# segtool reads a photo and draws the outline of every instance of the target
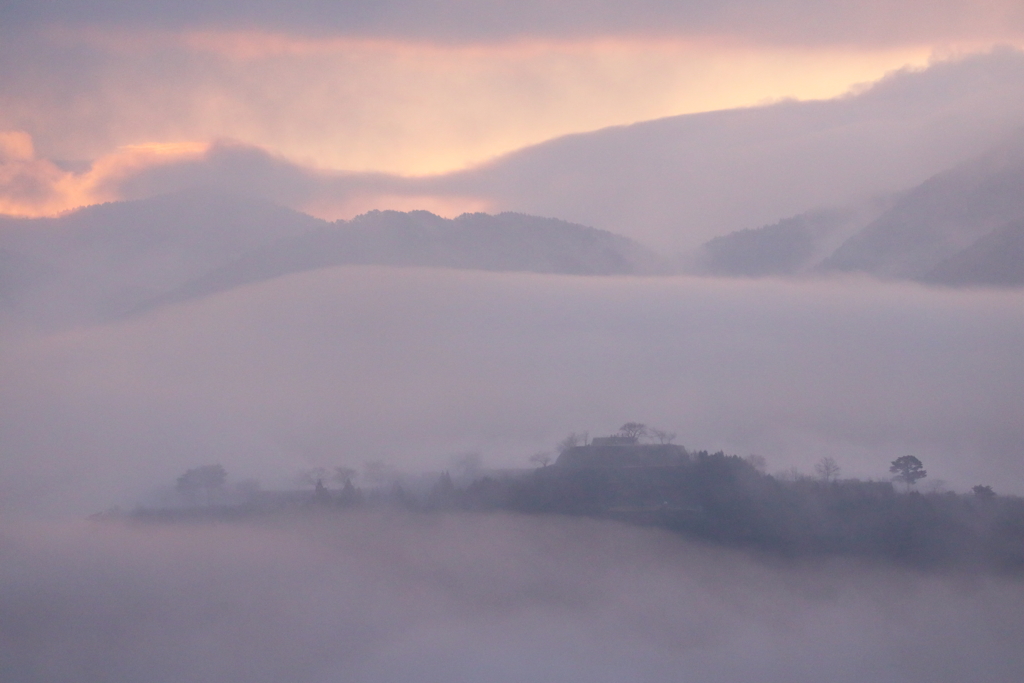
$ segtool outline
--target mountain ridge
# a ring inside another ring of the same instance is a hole
[[[201,184],[260,194],[288,206],[315,206],[331,217],[352,215],[354,208],[387,208],[398,199],[403,207],[419,197],[447,206],[488,207],[562,219],[624,235],[669,255],[688,254],[713,237],[771,223],[811,210],[852,205],[905,190],[988,149],[1024,124],[1024,51],[1007,48],[931,64],[925,69],[903,69],[846,96],[828,100],[779,102],[749,107],[673,116],[564,135],[504,154],[469,169],[417,177],[373,172],[323,171],[294,164],[268,151],[238,143],[215,144],[203,158],[145,169],[120,181],[117,190],[127,197],[140,197]]]
[[[1024,285],[1024,219],[1011,222],[983,236],[975,243],[940,263],[920,279],[925,282],[950,286],[986,286],[1009,287]]]
[[[669,272],[671,265],[633,240],[604,231],[556,219],[509,212],[493,215],[478,213],[446,219],[427,212],[376,211],[332,223],[257,198],[205,189],[185,191],[148,199],[91,206],[59,217],[38,219],[0,218],[0,305],[59,324],[121,317],[163,305],[294,272],[343,265],[383,265],[589,275],[651,274]]]
[[[449,220],[424,210],[405,212],[370,211],[348,221],[340,220],[295,237],[282,239],[252,251],[172,291],[141,304],[130,313],[134,314],[157,306],[184,301],[284,275],[323,268],[348,265],[375,265],[577,275],[636,275],[669,273],[671,265],[632,240],[609,232],[556,219],[531,216],[515,212],[503,212],[499,214],[467,213]]]
[[[706,274],[748,277],[781,276],[858,272],[885,279],[910,280],[954,286],[991,284],[1004,286],[1024,284],[1024,276],[1013,262],[1017,221],[1024,220],[1024,130],[1020,130],[983,154],[934,175],[914,187],[882,200],[851,207],[804,212],[769,225],[732,232],[707,241],[698,252],[697,271]]]
[[[846,242],[821,264],[825,270],[864,271],[885,277],[915,279],[923,277],[940,263],[970,246],[993,230],[1024,215],[1024,131],[1020,131],[995,149],[934,176],[903,194],[894,206]]]

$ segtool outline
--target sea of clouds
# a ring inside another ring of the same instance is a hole
[[[190,467],[220,462],[233,480],[258,478],[265,487],[293,487],[297,473],[312,467],[362,467],[372,461],[405,471],[441,470],[457,453],[478,452],[487,467],[528,467],[530,455],[553,446],[570,431],[608,434],[632,419],[676,433],[685,447],[765,456],[770,473],[796,468],[807,473],[821,456],[835,457],[846,476],[888,479],[888,462],[909,452],[924,461],[931,481],[962,491],[982,482],[1005,494],[1024,492],[1024,427],[1020,420],[1020,388],[1024,383],[1024,308],[1020,291],[954,291],[857,279],[796,282],[661,278],[599,278],[344,266],[291,276],[164,308],[113,323],[45,332],[7,318],[0,339],[3,480],[0,501],[6,514],[80,515],[144,500]]]
[[[0,534],[0,666],[5,682],[146,683],[320,682],[519,683],[523,681],[654,682],[700,681],[933,683],[971,681],[1004,683],[1024,676],[1018,636],[1024,623],[1024,594],[1017,579],[919,574],[886,566],[835,561],[788,564],[691,544],[671,534],[591,520],[478,514],[408,516],[396,513],[328,513],[228,523],[175,524],[111,522],[1,524]]]

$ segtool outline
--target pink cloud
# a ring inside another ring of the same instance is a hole
[[[120,183],[144,169],[200,157],[209,147],[207,143],[187,142],[125,146],[97,159],[87,171],[79,173],[62,169],[50,160],[37,158],[31,136],[23,131],[0,132],[0,213],[21,216],[40,216],[53,215],[82,206],[121,199]]]

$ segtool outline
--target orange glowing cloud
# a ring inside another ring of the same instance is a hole
[[[312,38],[256,31],[135,32],[98,30],[51,33],[53,44],[82,46],[101,55],[75,83],[88,83],[69,107],[66,80],[48,96],[37,83],[22,117],[5,125],[29,130],[33,120],[42,122],[52,158],[96,158],[124,145],[175,139],[206,140],[230,138],[267,149],[304,165],[325,169],[422,175],[461,169],[557,136],[680,114],[753,105],[772,100],[830,98],[901,67],[926,65],[934,49],[930,44],[862,48],[846,46],[761,46],[723,38],[628,38],[519,39],[493,43],[447,44],[407,40],[334,37]]]
[[[250,89],[261,75],[264,110],[243,109],[230,93],[219,93],[220,105],[236,111],[234,130],[207,130],[207,135],[229,135],[322,168],[418,175],[457,170],[557,136],[674,115],[745,106],[786,98],[817,99],[839,96],[857,84],[874,81],[896,68],[926,65],[933,51],[929,45],[865,50],[847,47],[760,47],[723,39],[659,39],[597,38],[571,41],[522,40],[493,44],[449,45],[420,42],[332,38],[319,40],[253,32],[184,34],[180,41],[190,50],[216,58],[223,71],[244,75]]]
[[[31,136],[23,131],[0,132],[0,214],[33,217],[52,215],[83,206],[121,199],[117,186],[120,181],[143,169],[200,157],[209,148],[208,144],[191,142],[136,145],[126,146],[96,160],[88,171],[81,173],[66,171],[50,161],[36,157]]]
[[[0,112],[0,127],[22,132],[4,134],[0,164],[0,212],[44,216],[86,204],[124,198],[121,180],[147,169],[204,156],[214,141],[227,138],[258,148],[316,174],[339,171],[421,177],[473,167],[510,152],[563,135],[681,114],[748,106],[789,98],[803,100],[834,98],[899,68],[925,68],[936,53],[935,45],[857,46],[830,44],[760,45],[724,37],[595,37],[514,39],[496,42],[447,44],[417,40],[339,37],[314,38],[263,31],[178,31],[82,28],[50,31],[39,39],[55,50],[83,50],[97,58],[60,62],[65,73],[32,81],[22,93],[11,87],[4,94],[11,106]],[[490,208],[478,198],[430,198],[415,189],[405,196],[386,188],[289,200],[285,203],[327,217],[348,217],[368,208],[431,208],[442,214]],[[71,172],[46,159],[92,159],[89,171]],[[948,52],[984,47],[980,45],[943,46]]]

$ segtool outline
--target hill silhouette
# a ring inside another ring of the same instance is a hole
[[[1024,220],[1016,220],[996,229],[981,238],[971,246],[940,263],[922,278],[926,282],[955,286],[985,285],[992,286],[1024,286]]]
[[[506,212],[495,216],[479,213],[446,219],[427,212],[374,211],[350,220],[331,223],[254,197],[206,189],[194,189],[154,198],[92,206],[54,218],[31,219],[0,217],[0,305],[47,324],[58,325],[108,319],[292,273],[343,265],[381,265],[589,275],[647,274],[667,271],[670,267],[653,253],[625,237],[559,220]]]
[[[425,211],[373,211],[348,221],[338,221],[294,237],[282,239],[254,250],[162,296],[143,303],[139,310],[172,302],[182,301],[289,274],[342,265],[376,265],[588,275],[635,275],[668,272],[668,264],[648,250],[629,239],[603,231],[559,220],[512,213],[492,215],[481,213],[465,214],[450,220]]]

